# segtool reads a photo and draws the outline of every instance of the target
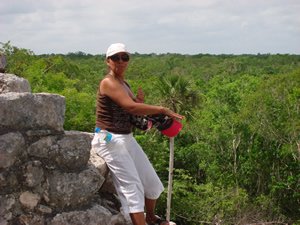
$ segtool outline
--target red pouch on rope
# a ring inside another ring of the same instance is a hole
[[[156,115],[152,115],[147,118],[151,121],[152,121],[154,127],[155,127],[164,135],[170,137],[174,137],[180,132],[182,128],[182,124],[178,121],[167,116],[162,114],[158,114]]]

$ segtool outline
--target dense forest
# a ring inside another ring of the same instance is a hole
[[[139,86],[145,91],[146,103],[166,106],[185,116],[184,129],[175,139],[175,163],[171,217],[180,225],[223,224],[250,224],[266,222],[273,224],[300,224],[300,55],[263,54],[251,55],[219,55],[201,54],[193,55],[171,54],[145,54],[133,53],[127,72],[127,79],[135,92]],[[75,130],[93,132],[95,124],[95,99],[99,81],[107,71],[104,54],[92,55],[81,52],[62,54],[36,55],[32,51],[12,46],[9,41],[3,45],[0,51],[7,56],[7,72],[29,79],[33,92],[45,92],[61,94],[66,97],[65,130]],[[147,132],[135,130],[135,136],[146,152],[166,187],[168,182],[169,140],[154,129]],[[158,204],[158,215],[164,215],[166,211],[166,191]]]

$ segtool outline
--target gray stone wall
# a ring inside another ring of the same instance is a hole
[[[12,74],[0,73],[0,225],[14,225],[18,224],[35,225],[114,225],[129,224],[119,211],[120,205],[112,184],[107,167],[104,162],[91,148],[91,141],[94,134],[76,131],[67,131],[63,130],[65,107],[65,97],[54,94],[42,93],[32,94],[28,81]]]

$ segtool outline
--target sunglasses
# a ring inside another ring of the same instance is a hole
[[[128,54],[124,54],[120,55],[116,54],[109,57],[113,62],[116,62],[122,60],[124,62],[128,62],[130,58]]]

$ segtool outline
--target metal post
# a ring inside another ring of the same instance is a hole
[[[170,150],[169,167],[169,172],[168,185],[167,202],[167,207],[166,218],[169,222],[170,220],[171,207],[172,189],[173,176],[174,160],[174,137],[171,137],[170,140]]]

